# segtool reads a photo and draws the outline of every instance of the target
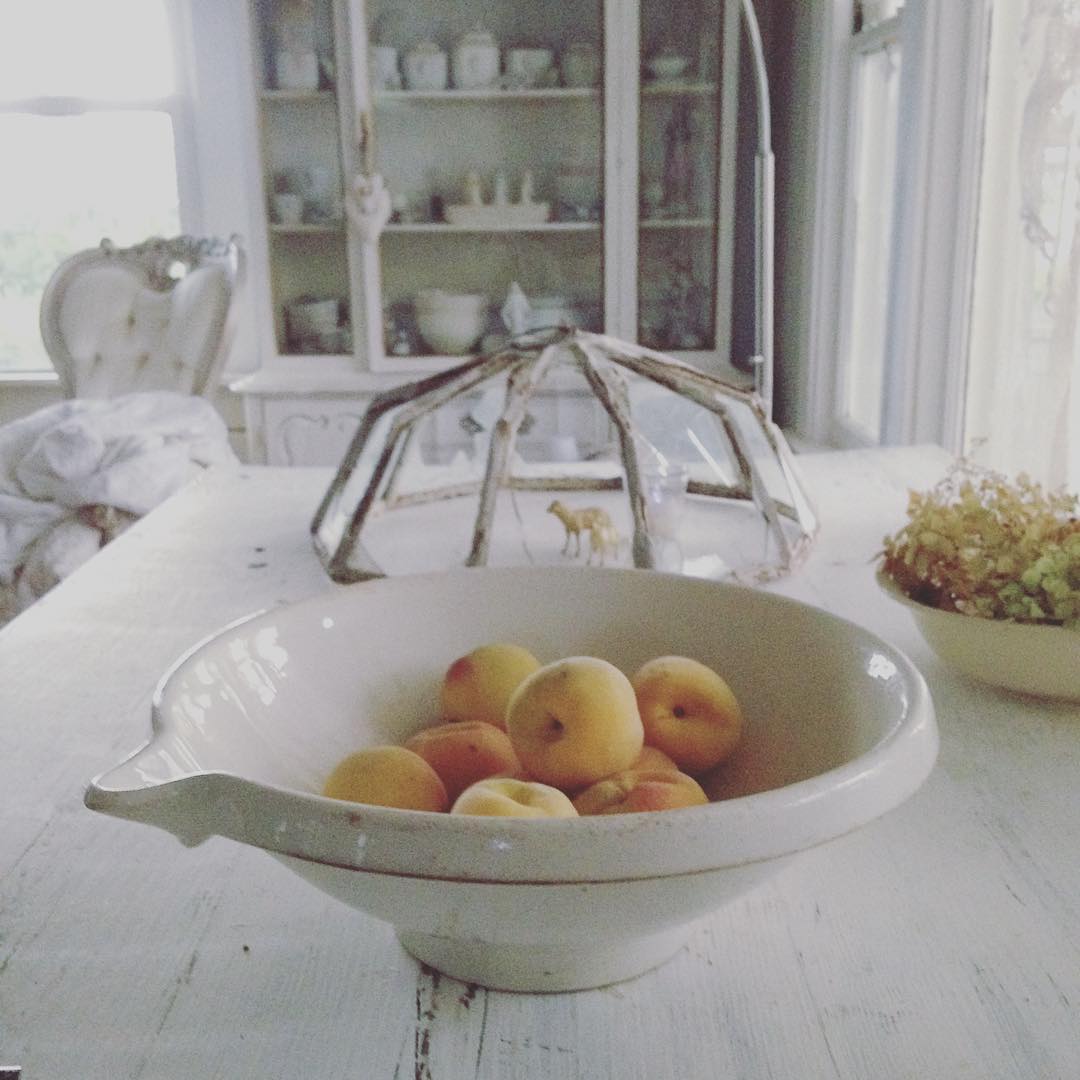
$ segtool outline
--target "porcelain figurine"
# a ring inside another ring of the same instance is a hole
[[[664,132],[665,151],[663,180],[665,209],[672,217],[691,213],[695,203],[695,133],[690,107],[681,102],[673,112]]]
[[[362,242],[372,245],[376,243],[383,229],[390,219],[392,211],[392,199],[381,174],[361,175],[355,178],[345,206],[350,221],[356,229]]]
[[[527,205],[531,204],[535,201],[534,196],[535,195],[533,174],[531,170],[525,170],[522,175],[520,189],[520,195],[519,202],[523,205]]]
[[[506,299],[500,311],[500,315],[510,334],[515,337],[525,333],[529,328],[529,318],[532,309],[527,297],[517,281],[513,281],[511,285]]]
[[[471,206],[479,206],[484,205],[482,187],[482,183],[479,174],[476,170],[470,170],[466,176],[465,185],[465,203]]]

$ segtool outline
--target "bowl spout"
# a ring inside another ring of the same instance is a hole
[[[193,847],[221,831],[215,823],[217,800],[213,792],[215,777],[211,774],[196,774],[144,787],[125,788],[113,786],[109,778],[120,770],[113,770],[113,774],[106,774],[90,782],[84,794],[84,803],[90,809],[117,817],[152,825],[172,833],[186,846]]]

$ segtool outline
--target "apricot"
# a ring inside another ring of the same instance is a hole
[[[674,772],[680,771],[678,767],[670,757],[657,747],[646,744],[637,759],[632,765],[632,769],[639,771],[649,771],[666,770]]]
[[[514,775],[521,771],[521,766],[507,733],[491,724],[479,721],[459,721],[440,724],[421,730],[405,741],[404,746],[416,753],[431,765],[444,783],[450,802],[477,780],[498,775]]]
[[[539,782],[507,777],[491,777],[472,784],[454,801],[451,814],[468,815],[523,817],[535,818],[546,817],[564,818],[577,816],[577,811],[568,796],[557,788]]]
[[[520,646],[508,643],[493,643],[479,646],[453,662],[445,672],[440,693],[441,719],[447,722],[481,721],[506,730],[506,706],[512,694],[526,677],[540,667],[540,663],[532,653]]]
[[[635,812],[661,811],[706,804],[709,800],[697,781],[684,773],[664,768],[656,770],[631,769],[601,779],[578,794],[573,800],[574,805],[580,815],[592,815]]]
[[[328,797],[366,804],[405,809],[445,812],[450,804],[445,786],[433,767],[418,754],[402,746],[387,745],[367,748],[351,753],[339,762],[325,782],[322,793]]]
[[[567,791],[581,788],[605,776],[630,767],[641,753],[645,737],[632,685],[625,675],[611,663],[596,657],[569,657],[538,668],[522,682],[511,699],[507,711],[507,730],[515,751],[529,776]]]
[[[727,758],[739,743],[743,726],[743,717],[738,701],[725,680],[705,664],[685,656],[663,656],[648,661],[635,672],[631,679],[645,733],[645,742],[665,752],[682,771],[699,775]]]

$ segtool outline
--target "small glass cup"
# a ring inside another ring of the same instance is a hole
[[[681,542],[682,527],[687,505],[686,498],[689,474],[685,465],[670,462],[664,463],[657,462],[644,465],[641,478],[647,524],[653,545],[656,569],[677,572],[683,569],[683,552]]]

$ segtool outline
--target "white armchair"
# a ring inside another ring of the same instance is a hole
[[[236,463],[225,423],[210,401],[231,344],[238,292],[243,276],[243,254],[239,242],[181,236],[120,249],[105,239],[98,248],[74,254],[59,266],[45,288],[40,311],[41,334],[67,398],[0,427],[0,624],[36,600],[122,530],[206,467]]]
[[[123,249],[106,239],[98,247],[77,253],[61,263],[46,286],[39,311],[42,338],[68,398],[108,398],[124,393],[159,389],[200,396],[212,395],[231,343],[238,292],[242,284],[244,265],[243,251],[236,237],[226,240],[181,236],[169,239],[157,238]]]

